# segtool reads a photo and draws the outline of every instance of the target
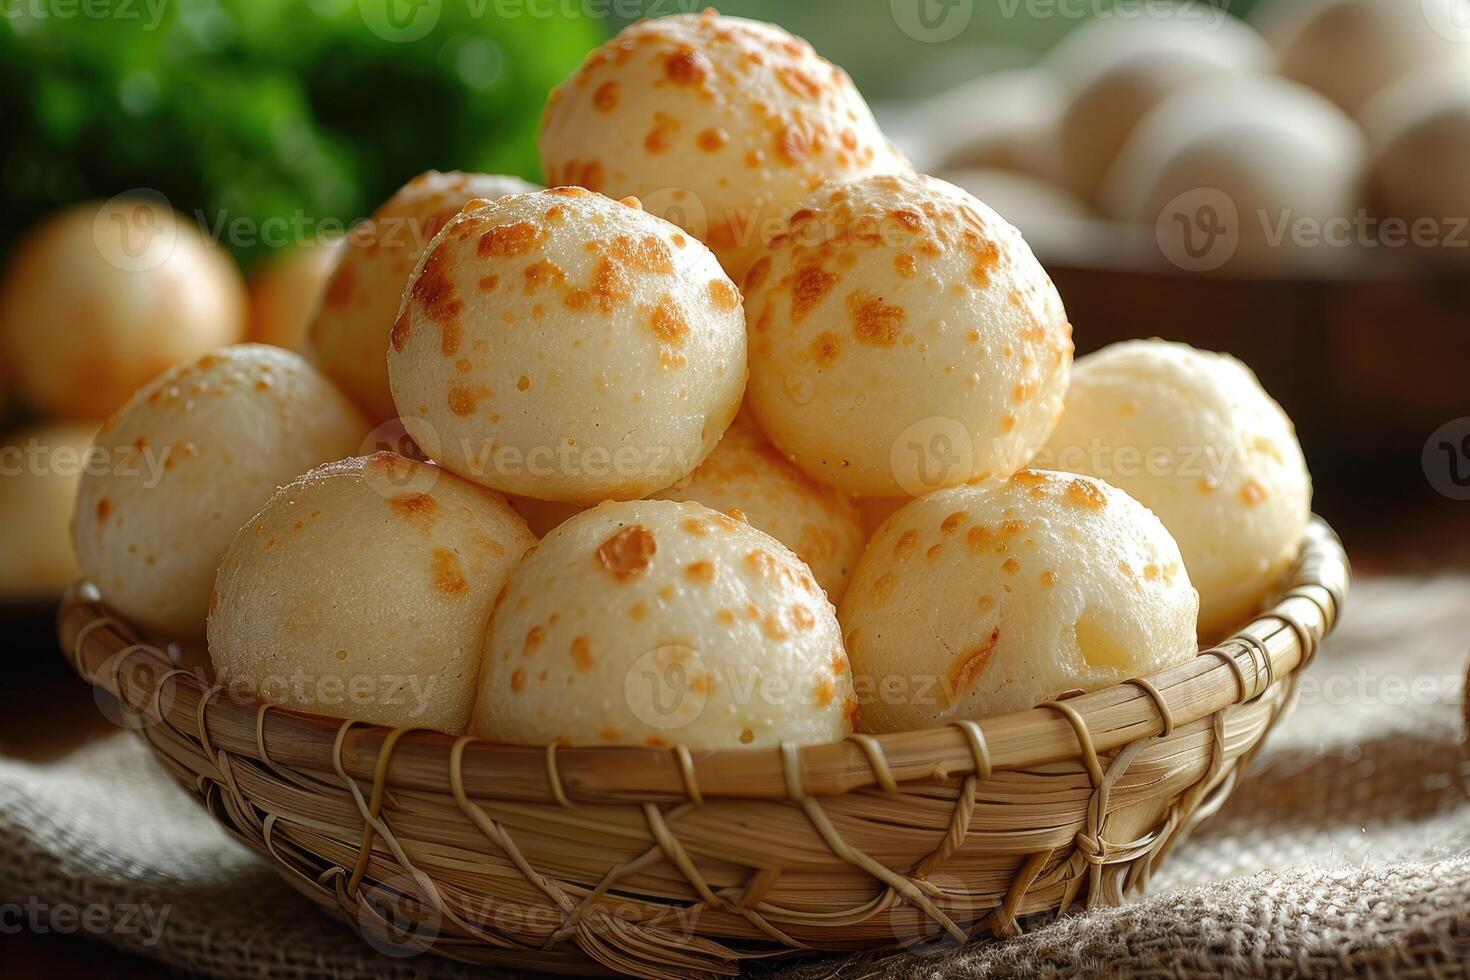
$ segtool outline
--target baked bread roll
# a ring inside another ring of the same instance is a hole
[[[203,237],[194,223],[152,199],[117,198],[74,206],[44,221],[19,243],[0,287],[0,341],[7,370],[20,394],[43,414],[58,418],[99,422],[123,404],[132,393],[167,368],[243,339],[246,311],[245,287],[230,255]]]
[[[804,564],[774,539],[739,520],[690,502],[639,501],[602,504],[560,525],[516,570],[493,612],[472,733],[491,740],[521,744],[630,745],[714,749],[831,742],[849,735],[856,708],[834,610]]]
[[[1048,436],[1061,410],[1072,354],[1071,328],[1056,289],[1018,232],[991,209],[952,185],[924,176],[886,176],[821,189],[793,215],[790,238],[771,247],[752,268],[745,284],[752,349],[748,407],[770,439],[813,479],[859,496],[913,496],[991,475],[1004,477],[1024,465]]]
[[[507,493],[577,504],[642,497],[668,487],[694,469],[712,451],[740,406],[746,375],[746,341],[740,294],[707,248],[674,226],[642,211],[635,201],[622,202],[570,187],[500,199],[497,203],[468,208],[444,227],[411,277],[388,353],[392,392],[407,431],[430,457],[463,476]]]
[[[860,513],[845,497],[826,485],[815,482],[787,460],[751,422],[738,417],[709,458],[700,467],[672,487],[655,495],[656,499],[695,501],[722,513],[742,515],[750,525],[773,536],[802,560],[833,602],[838,602],[866,541]]]
[[[1260,609],[1296,554],[1310,518],[1311,480],[1290,419],[1262,388],[1254,374],[1234,358],[1157,340],[1119,343],[1078,360],[1062,421],[1038,463],[1106,479],[1156,513],[1177,541],[1190,578],[1200,593],[1200,634],[1207,642],[1222,638]]]
[[[645,20],[634,24],[589,56],[582,68],[551,94],[539,143],[547,184],[575,184],[616,197],[639,195],[653,212],[673,221],[710,246],[736,281],[800,199],[823,182],[910,169],[885,137],[847,74],[818,56],[807,43],[773,25],[707,12]]]
[[[515,177],[472,173],[426,171],[408,182],[366,220],[349,231],[347,242],[308,330],[311,356],[376,425],[397,416],[389,388],[386,361],[390,332],[412,270],[438,231],[472,199],[492,200],[502,196],[535,190],[535,186]]]
[[[209,619],[209,647],[219,683],[254,692],[278,703],[335,717],[392,726],[425,727],[457,735],[467,730],[491,602],[534,539],[503,497],[428,464],[384,453],[324,465],[287,484],[236,536],[221,565]]]
[[[914,501],[889,519],[869,543],[839,613],[867,732],[905,731],[1023,710],[1077,688],[1088,691],[1172,666],[1196,654],[1197,597],[1176,545],[1160,521],[1127,494],[1093,478],[1025,470],[1005,481],[958,487]]]

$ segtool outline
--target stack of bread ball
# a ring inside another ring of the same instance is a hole
[[[152,379],[105,427],[109,440],[168,450],[169,463],[149,480],[110,472],[84,475],[75,528],[83,568],[110,603],[157,637],[207,639],[218,681],[233,691],[351,720],[463,733],[511,743],[731,749],[814,743],[1008,712],[1175,665],[1197,653],[1199,640],[1242,624],[1265,603],[1305,532],[1311,485],[1288,419],[1237,361],[1157,341],[1124,346],[1073,364],[1072,328],[1055,288],[1017,230],[970,193],[914,171],[889,148],[847,76],[777,28],[709,13],[642,22],[599,49],[552,97],[542,142],[549,190],[482,175],[430,173],[409,183],[349,242],[309,332],[315,362],[263,345],[228,347]],[[650,212],[637,194],[683,198],[754,231],[736,242],[727,223],[675,223]],[[397,453],[359,450],[391,412],[406,435]],[[433,233],[391,240],[380,226],[396,215]],[[1117,465],[1127,452],[1168,458],[1137,471]]]
[[[1470,214],[1470,28],[1459,0],[1263,0],[1248,23],[1205,3],[1153,5],[1132,15],[1105,15],[1080,25],[1034,68],[996,72],[930,101],[904,148],[934,172],[982,196],[996,188],[990,204],[1055,255],[1075,254],[1100,242],[1158,252],[1157,238],[1194,226],[1197,236],[1232,232],[1235,251],[1217,261],[1245,274],[1344,265],[1389,254],[1452,258],[1467,253],[1470,237],[1458,231]],[[1194,269],[1189,257],[1180,259],[1165,245],[1165,256]]]
[[[68,527],[80,475],[90,467],[146,471],[165,462],[156,452],[102,433],[95,450],[88,453],[99,426],[139,388],[165,370],[244,340],[297,349],[341,246],[341,238],[313,241],[260,265],[247,287],[227,250],[156,196],[142,193],[76,205],[45,220],[22,238],[8,258],[0,288],[0,404],[15,424],[0,440],[0,600],[53,600],[79,574]]]

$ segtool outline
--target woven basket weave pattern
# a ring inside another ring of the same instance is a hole
[[[1299,673],[1334,624],[1348,587],[1347,559],[1329,528],[1316,522],[1274,608],[1225,643],[1169,671],[1006,717],[814,747],[703,753],[676,749],[510,747],[430,733],[339,722],[244,699],[180,668],[107,610],[89,587],[74,588],[59,616],[63,646],[79,673],[118,703],[163,764],[239,839],[268,855],[288,881],[380,947],[424,948],[462,961],[564,972],[617,972],[656,977],[735,974],[743,961],[813,951],[919,945],[1016,934],[1031,916],[1122,902],[1187,831],[1223,803],[1243,766],[1293,699]]]

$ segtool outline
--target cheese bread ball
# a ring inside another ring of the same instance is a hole
[[[590,55],[581,69],[551,94],[539,145],[548,184],[577,184],[616,197],[644,197],[650,209],[707,242],[737,281],[798,200],[823,182],[907,170],[908,164],[886,139],[847,74],[818,56],[809,44],[772,25],[706,12],[636,22]]]
[[[752,526],[776,538],[805,563],[833,602],[838,601],[866,541],[859,512],[849,501],[833,489],[810,479],[782,455],[752,423],[738,417],[709,458],[687,477],[655,496],[659,499],[695,501],[720,512],[742,515]]]
[[[1118,157],[1103,192],[1105,210],[1118,219],[1149,224],[1170,224],[1183,218],[1199,223],[1198,210],[1205,205],[1224,215],[1233,208],[1234,219],[1220,218],[1239,235],[1236,247],[1244,258],[1264,262],[1282,258],[1305,259],[1314,248],[1324,257],[1342,253],[1342,247],[1319,247],[1319,239],[1293,233],[1306,222],[1325,233],[1333,221],[1351,220],[1359,206],[1367,156],[1366,141],[1353,121],[1322,96],[1288,80],[1265,77],[1200,84],[1165,101],[1140,125]]]
[[[143,198],[118,198],[75,206],[43,222],[18,244],[0,288],[0,339],[7,369],[21,394],[48,417],[99,421],[123,404],[133,392],[167,368],[243,338],[246,308],[244,285],[230,255],[204,238],[193,222],[157,202]]]
[[[1057,292],[1019,233],[988,207],[950,184],[924,176],[885,176],[823,190],[807,199],[793,218],[790,240],[773,245],[751,270],[745,285],[751,337],[750,409],[764,431],[808,476],[848,493],[866,496],[914,496],[988,475],[1010,475],[1046,440],[1061,410],[1072,354],[1071,328]]]
[[[289,707],[370,723],[428,728],[462,735],[469,724],[491,603],[535,538],[501,496],[425,463],[386,453],[322,465],[282,488],[235,538],[221,565],[209,617],[209,648],[219,683],[251,691]]]
[[[1373,152],[1372,178],[1380,209],[1385,215],[1409,222],[1429,221],[1437,244],[1455,246],[1444,251],[1465,251],[1465,234],[1454,235],[1449,223],[1470,217],[1470,93],[1470,60],[1463,64],[1427,69],[1389,87],[1366,106],[1362,116]]]
[[[489,200],[534,190],[535,186],[515,177],[469,173],[428,171],[412,179],[348,235],[348,242],[308,330],[311,352],[318,366],[330,376],[376,425],[397,415],[389,389],[386,361],[390,330],[397,315],[408,279],[420,257],[443,225],[473,199]]]
[[[494,607],[471,733],[483,738],[518,744],[685,746],[700,750],[831,742],[849,735],[856,708],[834,609],[803,563],[776,540],[738,520],[690,501],[607,502],[568,521],[548,536],[514,572]]]
[[[746,342],[741,296],[707,248],[671,224],[646,213],[632,200],[620,202],[571,186],[509,198],[464,212],[450,221],[415,270],[393,333],[388,359],[393,395],[408,432],[421,446],[439,445],[438,463],[494,489],[543,500],[582,504],[637,498],[664,489],[694,469],[714,447],[740,406],[746,375]]]
[[[1121,491],[1092,478],[1025,470],[1008,479],[942,491],[911,503],[888,520],[869,543],[842,604],[840,617],[862,711],[863,729],[872,732],[905,731],[1024,710],[1071,690],[1089,691],[1170,667],[1195,655],[1198,598],[1173,539],[1153,513]]]
[[[299,355],[266,345],[242,345],[223,349],[169,371],[138,392],[99,432],[98,445],[106,454],[100,465],[91,466],[81,481],[74,523],[74,540],[81,567],[111,606],[153,637],[187,641],[202,638],[216,569],[235,534],[270,498],[277,488],[315,465],[356,453],[368,432],[365,421],[341,393]]]
[[[1278,72],[1318,91],[1349,113],[1356,113],[1375,95],[1390,84],[1428,65],[1465,60],[1470,53],[1470,23],[1465,20],[1461,0],[1268,0],[1257,8],[1252,18],[1278,54]]]
[[[308,329],[315,315],[327,283],[335,269],[346,243],[345,236],[311,241],[292,248],[286,253],[267,260],[251,277],[249,289],[250,304],[247,337],[252,342],[269,344],[298,351],[303,347]]]
[[[51,425],[9,433],[0,443],[0,598],[55,597],[80,576],[71,544],[70,524],[80,476],[86,464],[95,430],[87,426]]]
[[[1197,3],[1171,16],[1097,18],[1075,31],[1054,48],[1045,63],[1058,79],[1063,92],[1057,132],[1058,163],[1065,185],[1083,200],[1094,201],[1115,158],[1139,122],[1165,98],[1200,82],[1269,71],[1272,63],[1270,47],[1252,28],[1239,21]]]
[[[1151,509],[1176,538],[1191,580],[1201,593],[1200,635],[1211,641],[1240,626],[1259,609],[1296,554],[1310,517],[1311,480],[1291,422],[1247,367],[1231,357],[1160,341],[1133,341],[1111,346],[1078,361],[1063,418],[1040,460],[1050,467],[1102,477]]]

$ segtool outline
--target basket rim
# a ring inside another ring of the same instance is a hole
[[[104,604],[93,586],[79,581],[67,591],[56,620],[64,656],[82,678],[118,700],[143,725],[162,724],[199,745],[209,758],[224,752],[276,768],[369,781],[387,788],[456,793],[501,801],[560,805],[650,803],[724,799],[799,800],[875,788],[891,792],[900,784],[1078,761],[1100,782],[1099,756],[1140,739],[1208,725],[1211,714],[1262,698],[1281,680],[1307,664],[1336,624],[1352,578],[1343,545],[1326,522],[1314,516],[1275,603],[1231,637],[1170,669],[1015,713],[920,730],[880,735],[855,734],[839,742],[799,747],[709,750],[609,746],[531,747],[336,719],[275,705],[214,684],[177,665]]]

